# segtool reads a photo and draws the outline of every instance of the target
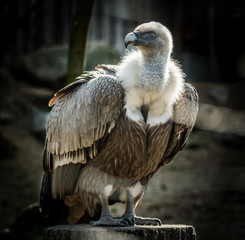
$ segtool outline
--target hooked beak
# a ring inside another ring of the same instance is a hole
[[[129,45],[137,45],[137,44],[139,41],[140,37],[140,33],[139,31],[135,31],[135,32],[128,33],[126,36],[124,41],[126,49],[128,46]]]

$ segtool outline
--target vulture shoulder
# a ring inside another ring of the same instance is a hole
[[[44,153],[43,165],[45,171],[52,171],[59,166],[66,165],[70,163],[81,163],[85,164],[89,158],[94,158],[98,150],[98,141],[107,133],[112,130],[120,113],[123,106],[124,98],[124,91],[121,85],[115,76],[116,66],[104,65],[100,65],[96,70],[80,76],[77,81],[67,86],[56,93],[49,103],[50,106],[54,105],[50,113],[47,121],[46,138]]]

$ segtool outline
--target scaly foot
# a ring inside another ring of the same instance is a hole
[[[90,221],[90,224],[96,226],[118,226],[122,227],[129,226],[129,224],[121,218],[113,218],[110,216],[106,216],[101,218],[97,221]]]
[[[126,222],[128,226],[141,225],[146,225],[161,226],[162,224],[160,219],[156,218],[146,218],[134,216],[133,214],[127,214],[127,213],[122,216],[122,217],[124,221],[125,222]]]
[[[161,220],[157,218],[146,218],[138,217],[134,217],[135,221],[135,224],[138,225],[150,225],[157,226],[161,226],[162,224]]]

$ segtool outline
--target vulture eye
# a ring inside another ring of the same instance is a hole
[[[156,35],[153,31],[148,32],[146,33],[146,37],[149,39],[154,39]]]

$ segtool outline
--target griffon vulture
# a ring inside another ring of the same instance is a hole
[[[184,75],[178,64],[170,58],[173,46],[171,32],[160,23],[150,22],[138,26],[135,30],[127,35],[125,39],[125,46],[132,45],[136,50],[128,51],[119,65],[100,65],[95,70],[82,75],[73,83],[58,91],[50,101],[48,106],[53,106],[47,121],[46,138],[43,160],[43,166],[45,170],[41,192],[40,205],[43,214],[59,218],[65,217],[67,223],[88,222],[94,225],[127,226],[136,224],[151,225],[161,224],[160,219],[142,218],[135,216],[135,210],[145,192],[148,182],[160,167],[172,160],[185,144],[195,122],[198,109],[198,96],[193,86],[184,82]],[[119,218],[112,218],[109,209],[109,205],[118,202],[125,203],[125,213]]]

